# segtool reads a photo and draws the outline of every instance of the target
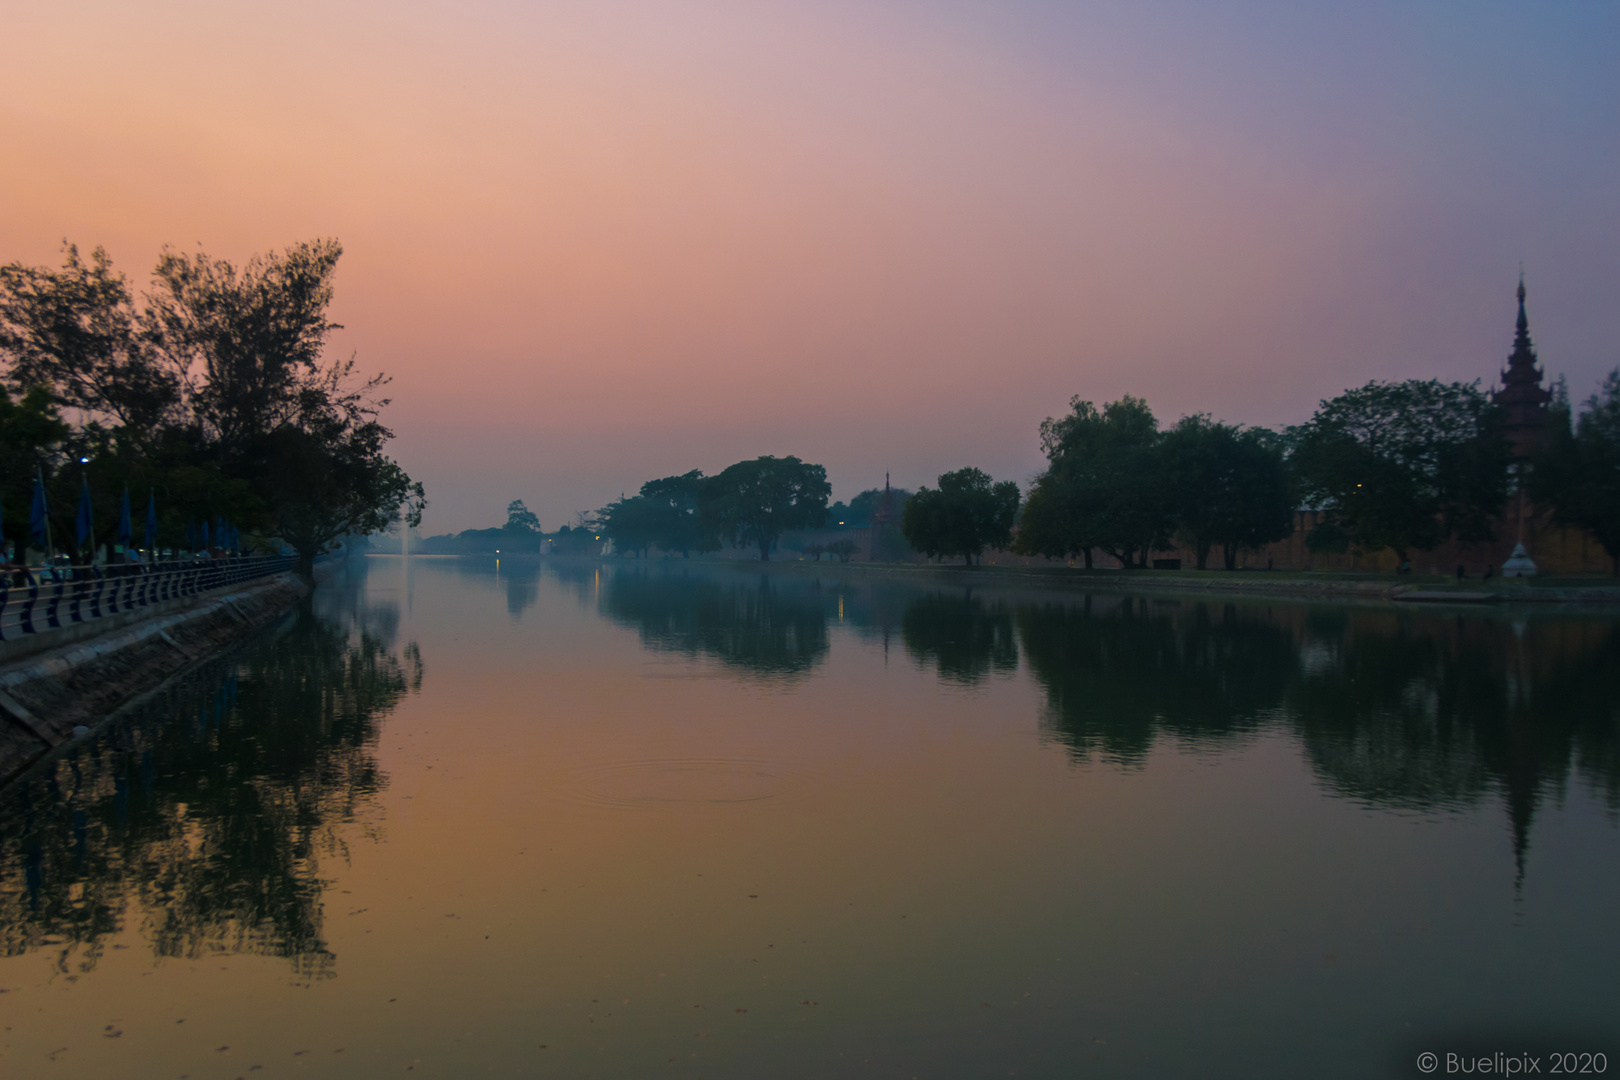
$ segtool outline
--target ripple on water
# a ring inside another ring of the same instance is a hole
[[[618,762],[582,768],[574,774],[569,792],[573,800],[591,805],[625,809],[657,809],[681,805],[734,804],[757,802],[778,796],[786,783],[799,775],[780,762],[732,758],[674,758]]]

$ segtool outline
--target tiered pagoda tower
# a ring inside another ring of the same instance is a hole
[[[1501,374],[1502,387],[1492,393],[1492,400],[1503,407],[1506,417],[1507,432],[1515,459],[1526,459],[1542,448],[1545,438],[1547,410],[1553,394],[1542,386],[1543,372],[1537,365],[1537,358],[1531,342],[1525,305],[1526,292],[1522,275],[1516,292],[1519,305],[1514,346],[1506,368]]]
[[[886,470],[884,491],[881,500],[872,520],[874,525],[879,528],[896,524],[899,516],[895,510],[892,492],[890,485],[890,475]]]

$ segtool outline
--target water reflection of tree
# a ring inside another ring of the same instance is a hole
[[[1509,621],[1483,614],[1458,617],[1415,609],[1264,607],[1187,602],[1184,606],[1133,598],[1085,597],[1066,603],[1023,605],[1016,610],[1020,641],[1031,670],[1047,692],[1049,730],[1081,756],[1100,751],[1119,761],[1137,760],[1165,733],[1205,746],[1274,721],[1297,733],[1318,779],[1332,791],[1377,805],[1421,809],[1463,806],[1500,796],[1506,805],[1521,870],[1532,818],[1542,799],[1562,794],[1571,775],[1620,813],[1620,700],[1611,691],[1613,672],[1620,669],[1620,624],[1608,618],[1560,616]]]
[[[1312,658],[1290,691],[1288,704],[1315,770],[1324,783],[1345,794],[1380,804],[1424,808],[1466,805],[1499,793],[1506,803],[1521,871],[1532,817],[1543,797],[1562,795],[1569,776],[1589,785],[1612,809],[1620,810],[1620,704],[1608,687],[1620,666],[1620,629],[1610,620],[1573,618],[1505,620],[1486,618],[1437,619],[1412,613],[1356,612],[1333,637],[1307,636],[1303,654]]]
[[[514,622],[519,621],[525,609],[537,603],[539,594],[540,568],[538,559],[530,557],[505,560],[499,563],[499,578],[504,588],[508,613]]]
[[[1261,712],[1279,702],[1294,662],[1292,637],[1286,628],[1246,608],[1089,596],[1076,602],[1020,606],[1016,617],[1029,667],[1048,695],[1048,730],[1079,754],[1102,753],[1121,762],[1141,759],[1161,731],[1207,744],[1255,730],[1262,722]]]
[[[602,581],[601,610],[613,619],[637,629],[645,646],[660,650],[712,656],[727,665],[751,674],[793,678],[808,672],[825,658],[829,647],[827,600],[817,581],[779,581],[764,573],[755,577],[697,574],[653,569],[617,568]]]
[[[508,614],[514,622],[520,621],[525,610],[537,604],[542,570],[540,557],[532,554],[467,556],[457,558],[425,560],[421,563],[436,572],[452,573],[461,585],[482,589],[495,588],[504,592]]]
[[[901,629],[906,649],[921,665],[932,661],[941,679],[970,686],[981,681],[992,673],[1011,673],[1017,670],[1018,652],[1012,617],[1005,605],[984,603],[969,594],[956,595],[930,593],[912,600],[901,617]]]
[[[316,603],[306,602],[283,631],[234,662],[221,663],[152,701],[120,725],[7,791],[0,803],[0,948],[7,956],[47,945],[61,948],[60,966],[93,967],[106,941],[138,911],[144,934],[159,957],[196,957],[213,951],[285,956],[305,979],[330,975],[333,961],[322,934],[320,859],[344,852],[339,825],[365,818],[385,780],[373,754],[381,720],[423,677],[415,643],[392,649],[392,608],[363,608],[338,619],[330,609],[344,600],[340,587]]]

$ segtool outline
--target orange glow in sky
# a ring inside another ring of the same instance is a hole
[[[1188,411],[1270,426],[1301,421],[1319,398],[1375,377],[1491,378],[1509,348],[1518,265],[1530,275],[1532,330],[1551,373],[1566,372],[1578,398],[1616,361],[1616,132],[1615,13],[1570,7],[1526,28],[1522,9],[1481,5],[1421,15],[1374,6],[1329,16],[1258,4],[1144,13],[1131,6],[687,2],[651,4],[10,4],[0,43],[0,260],[55,264],[63,237],[108,253],[139,284],[165,243],[235,259],[318,235],[341,239],[336,347],[391,375],[396,456],[429,486],[428,532],[499,523],[509,498],[524,497],[549,529],[654,477],[773,452],[825,463],[840,499],[893,475],[908,487],[969,463],[1023,482],[1040,468],[1035,427],[1072,397],[1145,396],[1166,422]]]

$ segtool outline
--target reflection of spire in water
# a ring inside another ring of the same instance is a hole
[[[1338,796],[1384,808],[1506,811],[1517,883],[1523,883],[1539,803],[1573,776],[1613,806],[1620,806],[1620,731],[1613,722],[1612,671],[1620,667],[1620,625],[1606,620],[1400,615],[1343,607],[1316,607],[1273,615],[1256,608],[1191,604],[1172,610],[1152,601],[1087,595],[1083,600],[1021,605],[1014,612],[1024,657],[1047,696],[1046,731],[1079,758],[1138,762],[1163,738],[1206,745],[1272,724],[1286,725],[1298,739],[1319,784]]]
[[[1504,792],[1511,833],[1515,868],[1515,891],[1521,889],[1525,876],[1531,826],[1539,800],[1542,783],[1541,772],[1535,751],[1524,737],[1527,733],[1520,730],[1510,730],[1509,756],[1504,785]],[[1522,730],[1523,721],[1515,721],[1510,727]]]

